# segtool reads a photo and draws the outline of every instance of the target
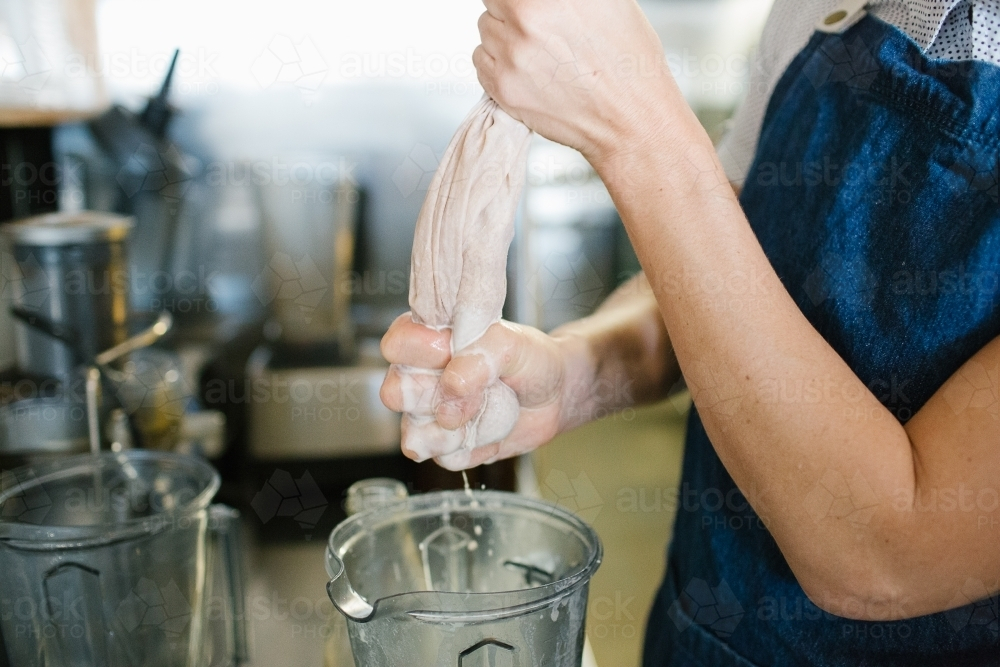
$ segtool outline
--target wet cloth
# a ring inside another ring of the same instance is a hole
[[[506,293],[506,259],[514,231],[514,218],[524,180],[531,130],[507,114],[486,95],[463,121],[448,147],[434,177],[417,220],[411,262],[409,302],[413,321],[439,330],[450,328],[453,355],[474,344],[492,323],[499,322]],[[448,467],[463,468],[471,449],[502,440],[512,429],[520,411],[517,396],[499,380],[489,387],[479,414],[459,431],[447,431],[439,427],[432,416],[407,415],[408,446],[422,457],[445,457],[440,462]],[[404,382],[404,394],[430,390],[440,373],[416,369],[405,369],[410,381]]]

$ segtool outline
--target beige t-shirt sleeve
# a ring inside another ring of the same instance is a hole
[[[766,109],[772,93],[779,79],[795,56],[808,42],[818,21],[838,5],[838,0],[776,0],[765,24],[758,48],[750,59],[750,73],[746,97],[735,113],[729,130],[716,149],[730,181],[742,187],[756,151],[759,134]]]

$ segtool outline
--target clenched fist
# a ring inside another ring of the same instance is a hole
[[[549,336],[533,328],[502,322],[492,325],[482,337],[453,357],[450,351],[450,330],[438,331],[413,322],[408,313],[397,318],[383,338],[381,347],[384,357],[392,364],[381,389],[381,399],[391,409],[404,413],[402,425],[402,447],[405,454],[418,461],[433,457],[443,466],[450,469],[463,469],[529,451],[547,442],[573,421],[566,417],[568,401],[575,400],[573,387],[587,386],[584,380],[593,369],[587,358],[585,342],[571,335]],[[511,388],[517,396],[520,410],[513,430],[499,442],[472,449],[456,449],[456,443],[463,439],[465,426],[481,411],[486,390],[498,379]]]

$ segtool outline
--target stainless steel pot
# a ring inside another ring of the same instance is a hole
[[[0,230],[7,241],[13,261],[14,276],[8,283],[10,297],[4,300],[1,307],[12,308],[18,318],[15,333],[17,367],[26,374],[67,379],[79,365],[88,363],[98,353],[118,345],[127,338],[128,297],[128,266],[126,261],[125,242],[132,226],[131,218],[100,212],[83,211],[74,213],[54,213],[25,219],[5,225]]]

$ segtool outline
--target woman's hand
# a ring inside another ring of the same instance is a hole
[[[450,332],[436,330],[414,323],[408,313],[397,318],[382,340],[382,353],[392,365],[382,386],[381,399],[391,409],[404,413],[402,447],[405,454],[417,461],[432,457],[445,467],[453,469],[470,467],[530,451],[548,442],[558,433],[631,406],[661,399],[681,376],[652,291],[642,273],[620,287],[591,316],[565,324],[547,335],[534,328],[503,322],[492,325],[481,338],[452,357],[450,350]],[[478,414],[486,389],[498,378],[516,393],[521,408],[514,428],[501,442],[443,457],[424,450],[429,446],[452,452],[454,439],[462,437],[462,428]]]
[[[574,387],[589,389],[591,383],[582,381],[594,373],[583,343],[571,336],[555,338],[532,328],[504,322],[492,325],[482,337],[453,357],[450,352],[450,330],[438,331],[413,322],[408,313],[397,318],[382,340],[382,354],[392,364],[381,389],[381,398],[389,408],[403,413],[402,450],[410,458],[421,460],[431,456],[446,468],[466,468],[529,451],[549,441],[569,424],[567,407]],[[512,432],[500,442],[446,456],[432,449],[435,442],[444,445],[462,437],[461,430],[481,409],[486,388],[499,378],[517,394],[521,412]]]
[[[590,160],[622,146],[635,146],[669,125],[671,107],[687,108],[669,72],[659,39],[634,0],[484,0],[487,10],[480,18],[479,26],[482,43],[472,55],[482,87],[506,111],[543,136],[581,151]]]

